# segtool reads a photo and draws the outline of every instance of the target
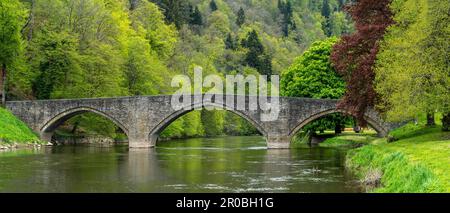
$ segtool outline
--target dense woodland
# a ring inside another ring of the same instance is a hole
[[[83,0],[1,0],[0,5],[0,44],[2,49],[0,59],[6,94],[1,96],[9,100],[77,98],[170,94],[175,90],[170,87],[171,77],[177,74],[192,75],[194,66],[202,66],[204,74],[282,74],[282,95],[322,98],[345,98],[340,107],[349,109],[361,125],[365,125],[361,113],[368,107],[375,107],[395,121],[413,118],[422,113],[441,113],[448,122],[450,81],[449,60],[449,2],[445,0],[402,0],[384,1],[361,0],[356,3],[340,0]],[[177,120],[163,132],[163,137],[185,137],[227,135],[250,135],[258,132],[250,124],[232,113],[219,111],[195,111]],[[72,134],[99,134],[115,138],[119,130],[110,122],[93,114],[86,114],[72,119],[65,125],[66,132]],[[310,125],[313,130],[340,128],[352,121],[340,115],[333,115]]]

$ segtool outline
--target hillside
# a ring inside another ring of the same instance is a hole
[[[40,142],[36,134],[32,132],[32,130],[28,127],[23,122],[18,119],[7,110],[3,108],[0,108],[0,146],[4,145],[8,146],[16,143],[20,144],[31,143],[40,143]]]

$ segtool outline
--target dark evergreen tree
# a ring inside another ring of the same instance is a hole
[[[323,3],[322,10],[321,12],[322,16],[323,16],[328,19],[329,18],[331,13],[331,9],[329,4],[329,0],[324,0]]]
[[[338,10],[341,10],[345,3],[345,0],[338,0]]]
[[[257,68],[259,61],[259,57],[264,51],[264,47],[261,42],[255,29],[249,33],[247,37],[247,38],[242,41],[242,46],[248,49],[247,55],[245,60],[248,65],[252,67]]]
[[[259,56],[258,61],[258,63],[256,68],[260,74],[265,75],[272,75],[272,57],[269,55],[265,53],[263,55]],[[270,78],[269,79],[270,81]]]
[[[265,54],[265,50],[263,45],[260,40],[256,30],[250,31],[246,39],[242,40],[242,46],[248,49],[248,51],[245,60],[246,64],[251,67],[256,68],[260,74],[270,75],[272,73],[272,69],[271,58],[269,55]]]
[[[237,17],[236,23],[240,28],[245,22],[245,18],[246,20],[245,13],[245,12],[242,7],[241,7],[238,12]]]
[[[228,34],[225,40],[225,45],[226,49],[230,49],[234,50],[237,49],[237,45],[236,41],[231,34],[232,33],[228,33]]]
[[[278,5],[279,10],[282,15],[281,28],[284,37],[285,37],[289,36],[289,32],[290,30],[294,30],[294,26],[296,29],[296,27],[292,20],[293,12],[292,5],[290,1],[284,2],[281,0],[279,0]]]
[[[218,7],[215,1],[213,0],[211,0],[210,5],[210,7],[211,11],[215,11],[218,10]]]
[[[321,13],[324,18],[325,16],[325,19],[323,23],[322,24],[322,28],[326,36],[331,36],[332,33],[330,27],[330,21],[331,9],[329,4],[329,0],[324,0],[323,2],[322,9]]]
[[[198,7],[196,6],[192,13],[191,12],[190,24],[193,25],[203,25],[203,18],[201,13]]]
[[[152,2],[154,2],[159,5],[164,13],[167,22],[170,23],[174,23],[177,28],[179,29],[183,24],[188,23],[191,18],[192,8],[190,8],[188,3],[186,1],[174,0],[152,0]]]

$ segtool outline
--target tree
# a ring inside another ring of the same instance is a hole
[[[272,73],[272,58],[269,54],[265,53],[265,50],[263,45],[260,40],[256,30],[252,30],[254,31],[249,32],[246,38],[241,41],[241,45],[246,48],[248,49],[245,59],[246,64],[251,67],[256,68],[260,74],[267,75],[271,75]]]
[[[347,84],[347,90],[342,101],[338,104],[338,108],[351,112],[357,118],[359,125],[364,126],[368,124],[364,119],[364,115],[367,109],[374,106],[376,95],[373,85],[375,75],[373,67],[378,52],[380,39],[382,39],[387,27],[393,23],[392,17],[392,13],[389,8],[390,0],[381,0],[374,4],[372,0],[361,0],[350,5],[347,9],[355,22],[356,32],[350,35],[344,36],[334,47],[331,55],[331,59],[336,69],[343,77]]]
[[[222,135],[223,131],[223,115],[222,111],[213,110],[209,110],[203,109],[201,112],[201,121],[202,121],[205,133],[205,136],[209,137]]]
[[[190,24],[192,25],[196,25],[200,26],[203,25],[203,20],[202,15],[198,7],[196,6],[193,11],[191,15]]]
[[[218,11],[218,7],[215,1],[216,0],[211,0],[209,5],[212,12],[216,11],[217,9]]]
[[[237,45],[236,41],[231,34],[232,33],[228,33],[224,43],[225,43],[225,48],[228,49],[235,50],[237,49]]]
[[[245,12],[242,7],[241,7],[238,12],[237,15],[236,23],[240,28],[245,22],[245,18],[246,20],[245,13]]]
[[[329,0],[324,0],[323,3],[321,12],[322,16],[326,18],[326,19],[330,18],[331,12],[330,3],[329,5]]]
[[[191,11],[187,2],[188,1],[172,0],[151,0],[156,3],[161,7],[164,12],[164,14],[168,23],[174,23],[178,30],[179,29],[180,29],[182,25],[188,22],[190,18],[191,12]]]
[[[248,65],[255,68],[258,66],[259,62],[259,57],[264,51],[264,47],[260,40],[256,30],[252,30],[254,31],[249,32],[247,36],[247,38],[243,39],[241,43],[242,46],[248,49],[248,51],[245,60]]]
[[[258,57],[258,63],[256,67],[255,67],[258,71],[260,74],[269,76],[272,75],[272,58],[269,54],[265,53]]]
[[[322,24],[323,28],[322,26],[324,32],[327,36],[331,36],[330,22],[331,10],[329,3],[329,0],[324,0],[323,2],[322,9],[321,13],[322,15],[325,19],[323,23]]]
[[[1,97],[2,95],[1,104],[4,106],[6,102],[6,87],[7,81],[8,69],[13,67],[14,62],[18,56],[22,54],[23,46],[23,40],[20,32],[25,22],[25,10],[20,2],[16,0],[2,0],[0,3],[0,64],[1,68],[0,83]]]
[[[38,99],[63,98],[76,97],[76,94],[80,94],[82,90],[73,88],[82,85],[82,75],[79,62],[80,57],[76,49],[76,38],[66,33],[45,32],[35,37],[38,43],[34,44],[39,53],[32,66],[34,70],[38,71],[36,77],[33,82],[33,88],[34,96]]]
[[[345,2],[345,0],[338,0],[338,6],[339,10],[344,6]]]
[[[443,114],[443,130],[448,129],[449,96],[450,92],[450,63],[448,57],[448,51],[450,47],[450,41],[448,37],[450,17],[448,13],[450,9],[450,3],[445,3],[438,1],[414,0],[394,1],[392,8],[395,13],[394,17],[396,24],[390,27],[381,44],[380,52],[377,56],[375,88],[381,100],[377,103],[377,107],[383,112],[389,121],[401,121],[415,118],[420,114],[427,114],[427,125],[434,125],[434,113],[439,112]]]
[[[131,23],[135,31],[139,31],[142,27],[145,31],[145,37],[149,42],[151,49],[156,52],[161,59],[165,59],[172,55],[177,38],[177,31],[173,24],[169,25],[164,22],[164,16],[158,6],[152,3],[143,0],[133,12],[130,16]],[[134,38],[140,39],[136,37]]]
[[[281,92],[283,96],[316,98],[339,99],[345,94],[345,83],[332,66],[329,59],[332,47],[337,42],[337,38],[331,38],[326,40],[315,42],[308,50],[295,60],[295,61],[287,70],[283,72],[281,80]],[[348,117],[337,114],[332,114],[319,119],[304,127],[304,131],[310,131],[310,133],[314,133],[316,131],[323,131],[327,129],[335,129],[336,133],[340,133],[346,122],[348,122]]]
[[[281,27],[283,34],[284,37],[288,37],[290,28],[296,28],[295,24],[292,20],[293,14],[292,4],[290,0],[287,0],[286,4],[283,0],[279,0],[278,3],[278,8],[282,15]]]

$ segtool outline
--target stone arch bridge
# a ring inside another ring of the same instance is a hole
[[[7,102],[6,107],[36,132],[40,134],[42,140],[50,141],[56,128],[70,118],[81,113],[92,112],[103,116],[111,120],[127,134],[130,148],[146,148],[155,146],[160,132],[173,121],[192,110],[188,109],[174,110],[171,106],[171,96],[145,96],[89,99],[72,99],[28,101],[13,101]],[[280,107],[279,118],[274,121],[261,121],[261,110],[235,110],[233,106],[227,106],[225,94],[223,100],[205,101],[192,96],[192,109],[209,106],[222,107],[237,114],[252,123],[266,139],[268,148],[288,148],[292,137],[305,125],[316,119],[329,114],[338,112],[347,113],[336,109],[337,100],[284,97],[279,97]],[[391,123],[384,122],[374,110],[368,110],[365,115],[366,121],[377,131],[380,136],[384,136],[396,126]],[[230,98],[245,98],[248,105],[249,96],[234,96]]]

